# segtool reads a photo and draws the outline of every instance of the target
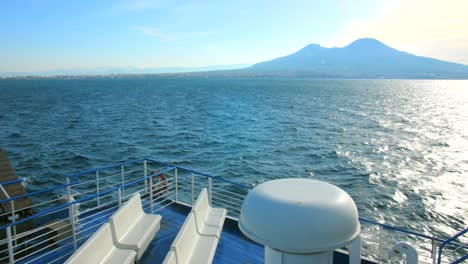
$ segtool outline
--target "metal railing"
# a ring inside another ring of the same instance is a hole
[[[0,228],[0,262],[19,263],[41,262],[58,263],[62,262],[93,234],[130,196],[137,192],[142,195],[143,209],[148,212],[160,212],[173,203],[183,204],[189,206],[193,205],[195,200],[202,188],[207,188],[210,202],[214,206],[228,208],[228,217],[235,220],[239,219],[242,201],[252,187],[229,180],[147,158],[112,165],[89,170],[67,176],[65,184],[35,192],[2,200],[0,203],[11,203],[18,199],[53,193],[57,198],[35,204],[29,209],[36,211],[33,215],[22,219],[15,219],[14,211],[6,214],[13,214],[11,221]],[[362,254],[378,262],[387,262],[392,245],[401,240],[411,242],[418,250],[421,262],[436,264],[443,263],[459,263],[467,258],[468,245],[457,243],[457,238],[466,233],[466,230],[446,240],[361,218],[363,245]],[[445,253],[447,248],[451,248],[450,254]]]

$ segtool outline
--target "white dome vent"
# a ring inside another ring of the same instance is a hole
[[[353,200],[345,191],[329,183],[308,179],[292,178],[294,179],[283,179],[270,181],[256,186],[246,197],[243,203],[239,223],[240,229],[247,237],[276,251],[288,254],[314,254],[322,252],[332,252],[334,249],[349,245],[360,234],[360,227],[357,208]]]

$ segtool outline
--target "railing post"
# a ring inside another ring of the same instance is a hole
[[[433,237],[432,242],[432,249],[431,254],[432,252],[431,256],[433,260],[432,263],[435,264],[437,263],[437,247],[435,243],[435,239]]]
[[[176,167],[175,170],[174,175],[175,191],[175,202],[178,202],[178,171]]]
[[[122,191],[120,186],[118,189],[118,207],[121,208],[122,204]]]
[[[15,209],[14,200],[13,200],[11,201],[10,202],[11,212],[12,214],[11,218],[11,220],[13,224],[16,220],[15,213]],[[7,200],[11,198],[8,193],[3,187],[4,186],[0,185],[0,190]],[[15,245],[17,245],[16,236],[16,225],[13,225],[13,234],[15,241],[14,240]]]
[[[208,177],[208,193],[209,203],[212,207],[212,178],[210,177]]]
[[[68,177],[66,178],[67,188],[67,197],[69,216],[69,220],[71,225],[73,241],[73,245],[75,252],[77,249],[76,230],[75,217],[74,215],[73,204],[69,204],[72,202],[71,191],[70,182],[70,178]]]
[[[191,204],[193,207],[194,203],[194,185],[195,177],[193,173],[192,172],[191,179]]]
[[[7,226],[6,232],[7,234],[8,247],[9,263],[12,264],[14,263],[14,253],[12,239],[11,230],[11,226]]]
[[[12,200],[11,202],[10,200],[11,212],[12,216],[12,220],[11,220],[13,224],[16,222],[16,216],[14,200]],[[13,225],[13,239],[15,246],[17,245],[16,234],[17,234],[16,225]]]
[[[144,160],[144,165],[143,163],[144,171],[144,178],[148,177],[147,176],[147,162],[148,161]],[[148,180],[146,179],[144,180],[145,190],[145,194],[148,194]]]
[[[152,175],[149,179],[149,183],[150,195],[150,208],[152,214],[154,211],[153,194],[153,179]]]
[[[97,204],[99,208],[100,206],[100,194],[99,196],[100,190],[99,176],[99,172],[97,169],[96,174],[96,188],[97,200]]]
[[[124,165],[121,165],[121,185],[124,185],[125,183],[125,176]],[[124,194],[124,190],[122,186],[122,191]]]

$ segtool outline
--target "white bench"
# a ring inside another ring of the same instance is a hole
[[[68,264],[78,264],[101,263],[134,263],[137,255],[135,251],[132,250],[122,249],[115,247],[112,236],[111,228],[109,224],[105,223],[102,227],[77,250],[65,263]]]
[[[140,194],[136,193],[116,212],[110,217],[109,222],[112,229],[112,233],[115,245],[119,248],[133,250],[137,252],[137,259],[140,259],[160,227],[161,215],[147,214],[143,211]]]
[[[191,211],[171,246],[171,248],[163,263],[166,264],[204,263],[211,263],[213,259],[219,239],[221,235],[222,229],[227,212],[227,210],[222,208],[212,208],[209,204],[206,187],[201,192]]]

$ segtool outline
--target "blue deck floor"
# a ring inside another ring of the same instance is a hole
[[[246,239],[240,232],[237,226],[237,222],[229,219],[226,219],[218,246],[215,255],[213,263],[263,263],[264,251],[263,246]],[[164,259],[171,245],[191,208],[177,204],[173,204],[170,206],[166,207],[158,213],[162,215],[161,227],[159,231],[143,256],[140,263],[161,263]]]

